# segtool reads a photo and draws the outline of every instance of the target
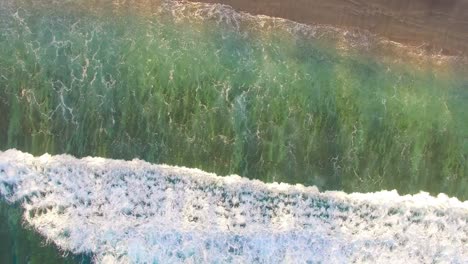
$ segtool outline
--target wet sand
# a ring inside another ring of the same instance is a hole
[[[327,24],[340,27],[364,29],[397,42],[422,47],[433,52],[445,54],[468,54],[468,0],[329,0],[195,0],[200,2],[228,4],[237,10],[252,13],[285,18],[307,24]]]

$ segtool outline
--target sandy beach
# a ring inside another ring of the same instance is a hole
[[[468,52],[468,0],[369,0],[293,0],[195,0],[201,2],[228,4],[237,10],[252,13],[285,18],[308,24],[327,24],[347,28],[356,28],[363,29],[395,41],[416,46],[421,46],[433,52],[445,54],[459,54]]]

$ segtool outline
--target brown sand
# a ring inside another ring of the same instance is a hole
[[[446,54],[468,54],[468,0],[190,0],[192,1],[212,3],[221,3],[229,5],[236,9],[254,14],[260,14],[285,18],[307,24],[327,24],[345,28],[355,28],[364,29],[394,41],[417,46],[421,45],[429,50]]]

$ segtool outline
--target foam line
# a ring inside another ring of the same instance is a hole
[[[19,201],[24,209],[24,220],[36,230],[61,248],[76,253],[93,253],[97,263],[213,262],[260,263],[292,262],[297,263],[399,262],[403,259],[409,263],[466,263],[468,259],[468,203],[441,194],[435,198],[424,192],[416,195],[399,196],[395,190],[370,193],[319,192],[318,188],[275,183],[269,184],[236,176],[221,177],[195,169],[152,164],[139,160],[125,161],[90,157],[79,159],[66,155],[36,157],[16,150],[0,151],[0,195],[11,203]]]

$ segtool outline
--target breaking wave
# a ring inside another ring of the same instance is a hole
[[[32,228],[64,251],[92,255],[97,263],[156,263],[160,262],[261,263],[398,263],[468,263],[468,203],[466,199],[468,134],[465,120],[467,92],[466,57],[433,53],[420,47],[408,47],[359,30],[346,30],[324,25],[306,25],[287,20],[238,12],[226,5],[194,3],[182,1],[105,0],[42,1],[0,0],[0,149],[16,148],[36,154],[48,152],[130,159],[136,157],[155,163],[179,164],[224,174],[236,173],[261,180],[250,180],[234,175],[221,177],[196,169],[153,164],[139,160],[128,161],[100,158],[76,158],[66,155],[37,157],[12,149],[0,153],[0,198],[24,209],[23,219]],[[434,193],[445,192],[435,197],[427,193],[401,196],[395,190],[370,193],[321,192],[315,187],[264,182],[285,181],[348,191],[368,191],[397,188],[401,194],[424,190]]]
[[[373,193],[320,192],[316,187],[282,184],[266,184],[257,180],[250,180],[234,175],[221,177],[195,169],[152,164],[139,160],[127,161],[88,157],[79,159],[66,155],[51,156],[47,154],[37,157],[15,150],[0,152],[0,195],[11,203],[19,202],[24,209],[24,219],[28,224],[62,249],[76,253],[92,253],[97,263],[130,263],[187,262],[277,263],[281,262],[302,263],[399,262],[404,259],[408,263],[464,263],[468,261],[468,203],[442,194],[434,197],[426,193],[401,196],[395,191],[384,191]]]

